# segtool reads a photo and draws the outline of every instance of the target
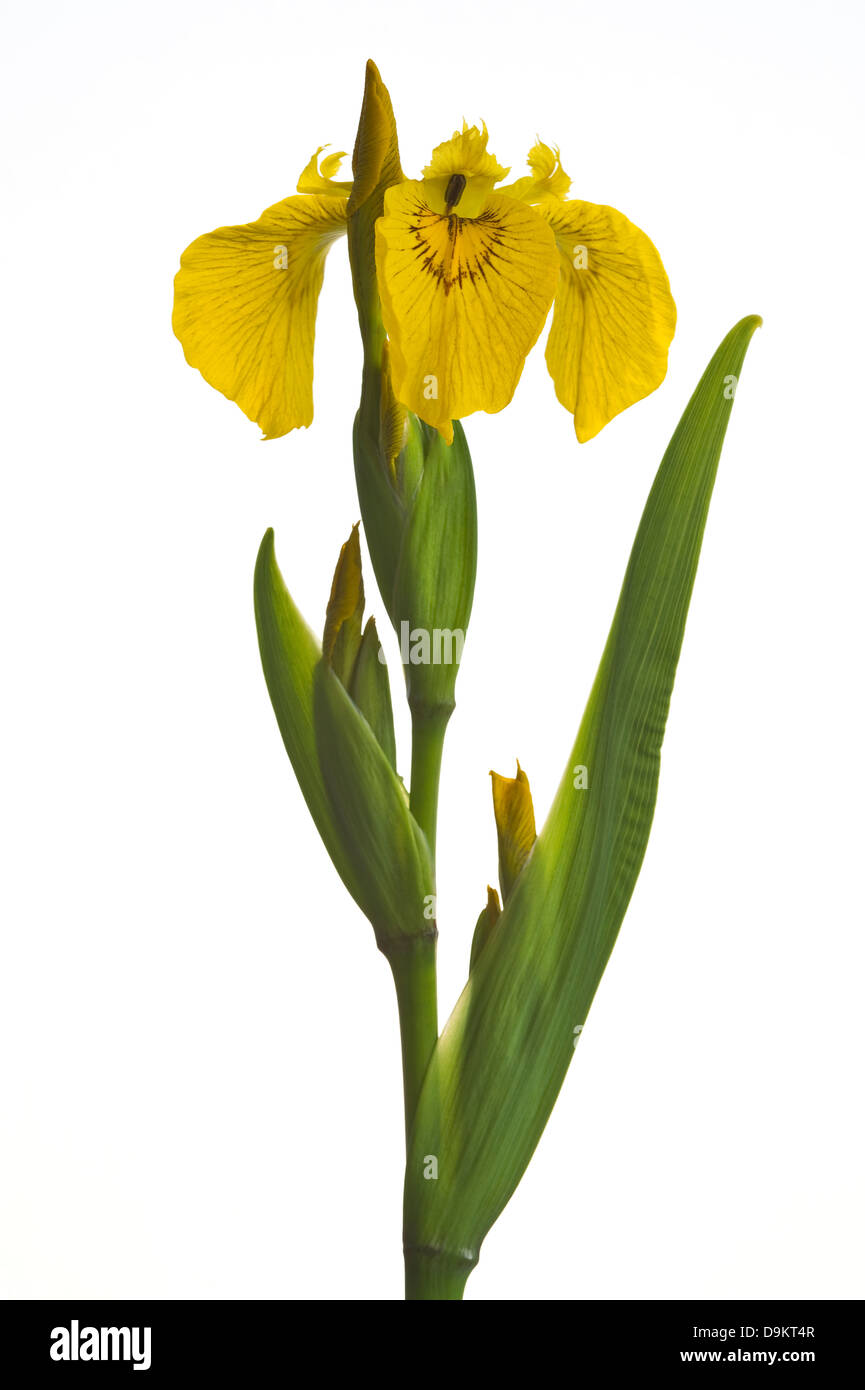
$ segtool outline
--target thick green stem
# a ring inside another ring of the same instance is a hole
[[[445,734],[452,707],[439,706],[431,710],[412,710],[412,753],[410,807],[412,814],[426,836],[434,861],[436,842],[436,828],[439,784]]]
[[[406,1301],[433,1300],[445,1300],[458,1301],[462,1299],[466,1282],[475,1262],[441,1252],[422,1249],[410,1248],[405,1251],[406,1281]]]
[[[438,1038],[436,965],[435,961],[437,930],[433,921],[429,936],[412,938],[390,957],[398,997],[403,1063],[406,1143],[408,1155],[412,1127],[421,1087]],[[444,738],[451,709],[437,708],[433,710],[413,710],[412,764],[410,805],[412,813],[427,838],[434,867],[438,793]],[[413,1300],[448,1298],[460,1299],[468,1270],[455,1276],[440,1260],[428,1260],[426,1252],[407,1250],[405,1254],[406,1272],[406,1298]]]
[[[438,1037],[436,959],[436,927],[431,923],[430,935],[407,938],[396,945],[388,955],[396,988],[400,1027],[403,1071],[406,1142],[407,1146],[422,1083]]]
[[[397,990],[403,1065],[406,1139],[407,1143],[423,1079],[438,1037],[436,959],[437,929],[433,912],[428,934],[401,939],[387,952]],[[449,710],[414,717],[410,809],[428,840],[434,866],[436,813],[444,734],[449,714]]]

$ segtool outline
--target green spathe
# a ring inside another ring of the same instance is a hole
[[[407,792],[373,732],[330,667],[322,660],[316,669],[314,680],[314,719],[319,762],[339,840],[352,867],[358,902],[374,926],[378,943],[384,954],[406,937],[432,935],[435,929],[423,912],[427,898],[434,893],[433,869],[426,839],[410,813]]]
[[[319,645],[292,602],[276,563],[272,531],[265,533],[255,571],[255,607],[261,657],[268,689],[286,749],[311,814],[331,857],[349,891],[373,925],[379,946],[387,953],[393,941],[434,935],[434,926],[424,915],[425,900],[435,892],[428,842],[409,811],[407,794],[380,739],[322,655]],[[387,727],[383,687],[365,681],[361,698],[371,702],[375,690],[376,707],[367,706],[387,744],[392,740],[392,727]],[[378,660],[378,644],[373,627],[368,643],[376,683],[386,679],[386,669]]]
[[[255,567],[254,588],[255,615],[261,659],[268,690],[286,750],[313,820],[336,868],[352,896],[359,901],[355,876],[338,836],[319,764],[313,717],[314,673],[321,658],[321,649],[317,640],[292,601],[276,562],[273,531],[270,527],[263,537]]]
[[[403,648],[406,633],[427,635],[428,651],[403,662],[409,703],[413,713],[453,708],[455,684],[473,600],[477,557],[477,508],[472,463],[462,427],[455,421],[453,443],[448,446],[437,432],[423,425],[426,441],[423,469],[404,529],[394,583],[392,617]],[[449,634],[444,660],[434,642],[435,634]]]
[[[348,689],[355,704],[367,720],[390,764],[396,771],[396,748],[389,678],[374,618],[370,617],[365,628]]]

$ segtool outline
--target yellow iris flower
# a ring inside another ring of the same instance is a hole
[[[554,305],[545,357],[559,400],[574,417],[577,440],[587,441],[617,414],[655,389],[663,379],[677,314],[661,259],[647,235],[614,208],[567,199],[570,184],[557,151],[538,141],[528,156],[529,175],[502,186],[508,173],[488,150],[486,128],[464,127],[435,149],[420,181],[402,178],[387,189],[375,230],[376,273],[394,397],[451,441],[453,421],[479,410],[496,413],[510,402],[526,359]],[[216,230],[195,240],[183,254],[175,285],[174,329],[189,363],[273,438],[311,423],[315,316],[327,251],[346,228],[352,183],[336,179],[343,154],[323,155],[320,147],[300,176],[298,194],[269,207],[256,222]]]

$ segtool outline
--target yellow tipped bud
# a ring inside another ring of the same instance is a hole
[[[349,539],[342,546],[335,571],[327,608],[322,647],[324,657],[345,686],[349,683],[361,641],[364,598],[359,537],[359,522],[352,529]]]
[[[491,771],[494,812],[498,836],[499,860],[499,875],[503,901],[507,899],[536,839],[536,832],[533,806],[528,778],[517,762],[517,776],[509,779]]]
[[[478,919],[473,936],[470,961],[470,973],[474,968],[476,962],[492,933],[501,914],[501,908],[497,891],[492,887],[488,885],[487,890],[487,902]]]

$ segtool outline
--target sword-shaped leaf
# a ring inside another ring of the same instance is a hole
[[[747,346],[760,319],[744,318],[725,338],[706,370],[664,455],[638,530],[613,623],[580,729],[549,816],[476,963],[433,1056],[418,1104],[407,1163],[405,1203],[408,1297],[459,1298],[485,1235],[515,1190],[549,1117],[626,910],[646,848],[655,803],[663,735],[707,513],[735,387]]]

